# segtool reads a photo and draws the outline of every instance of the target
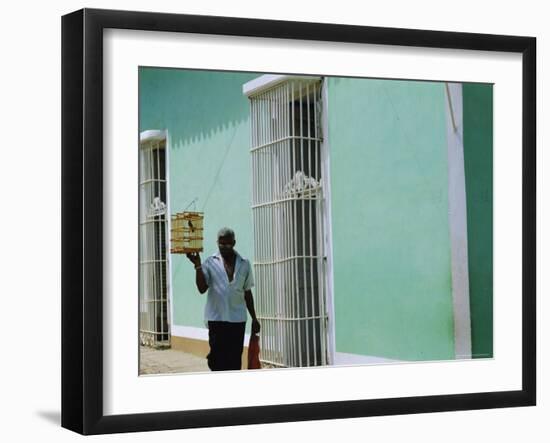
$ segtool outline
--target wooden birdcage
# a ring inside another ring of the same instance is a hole
[[[171,215],[171,253],[178,254],[183,254],[199,252],[203,252],[203,224],[204,216],[202,212],[183,212]]]

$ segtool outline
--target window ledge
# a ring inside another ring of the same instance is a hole
[[[140,133],[140,143],[156,141],[161,141],[166,139],[166,131],[162,130],[147,130]]]

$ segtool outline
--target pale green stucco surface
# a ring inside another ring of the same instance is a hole
[[[242,85],[259,74],[231,73],[149,68],[140,68],[140,131],[151,129],[167,129],[169,134],[169,196],[171,213],[181,212],[197,197],[196,205],[187,209],[204,211],[205,232],[203,260],[216,251],[216,234],[221,227],[228,226],[236,231],[236,248],[242,256],[253,259],[251,199],[249,107],[248,99],[242,93]],[[171,254],[172,298],[175,325],[204,327],[203,314],[206,295],[200,295],[195,286],[193,266],[184,255]]]
[[[444,83],[344,79],[330,78],[328,86],[328,115],[331,177],[336,351],[340,352],[409,360],[454,359],[454,326],[452,301],[448,203],[447,152]]]

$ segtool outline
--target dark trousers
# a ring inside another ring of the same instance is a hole
[[[208,321],[210,352],[207,357],[208,365],[212,371],[229,370],[241,370],[241,362],[246,322],[236,323],[216,321]]]

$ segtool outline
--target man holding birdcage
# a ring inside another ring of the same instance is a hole
[[[217,235],[218,252],[209,257],[202,264],[199,253],[190,253],[186,255],[194,265],[196,286],[201,294],[208,291],[205,309],[205,320],[208,324],[210,352],[207,357],[209,367],[212,371],[225,370],[240,370],[247,314],[247,309],[252,319],[251,334],[257,334],[260,330],[260,325],[256,316],[251,288],[254,284],[251,264],[234,249],[236,243],[234,231],[228,228],[222,228]]]

